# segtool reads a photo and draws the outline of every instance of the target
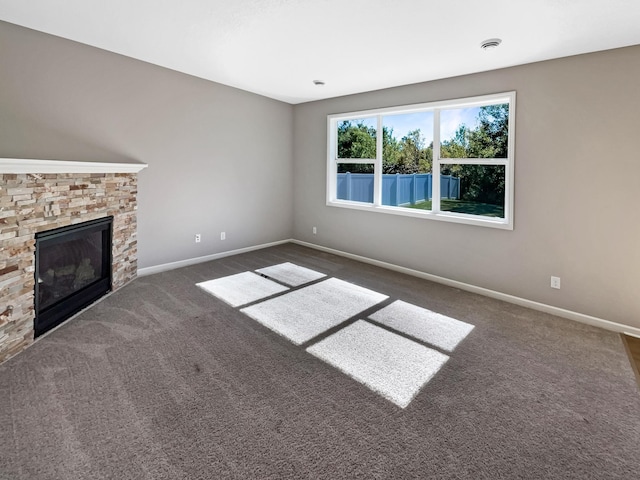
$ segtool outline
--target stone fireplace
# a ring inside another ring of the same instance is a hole
[[[0,362],[19,352],[34,341],[36,274],[35,248],[37,235],[70,226],[112,217],[111,231],[111,268],[108,289],[114,291],[134,279],[137,273],[137,202],[137,174],[146,164],[130,164],[0,159]]]

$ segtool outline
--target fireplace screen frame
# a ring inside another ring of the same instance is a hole
[[[113,216],[98,219],[41,232],[35,234],[36,247],[35,256],[35,278],[34,301],[35,313],[34,324],[35,338],[60,324],[107,293],[112,290],[112,244]],[[102,246],[102,260],[101,264],[102,270],[98,279],[50,305],[40,309],[40,267],[42,246],[49,247],[66,242],[76,240],[95,232],[101,232]]]

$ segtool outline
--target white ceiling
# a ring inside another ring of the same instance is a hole
[[[640,44],[640,0],[129,0],[0,0],[0,19],[186,73],[291,103],[297,103],[465,74],[583,53]],[[501,47],[491,51],[482,51],[479,46],[482,41],[494,37],[503,39]],[[316,78],[327,83],[320,87],[313,84]]]

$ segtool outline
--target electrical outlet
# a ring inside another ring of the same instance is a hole
[[[221,232],[220,237],[221,240],[225,240],[226,238],[226,234],[225,232]]]
[[[551,280],[550,284],[551,288],[558,289],[562,288],[561,287],[561,281],[560,277],[551,276]]]
[[[200,243],[201,241],[201,234],[195,234],[195,243]]]
[[[317,228],[315,226],[312,228],[312,232],[314,235],[317,234]]]

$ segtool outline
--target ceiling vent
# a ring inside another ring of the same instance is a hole
[[[500,44],[501,44],[502,40],[498,38],[493,38],[483,41],[480,46],[484,50],[489,50],[497,48]]]

